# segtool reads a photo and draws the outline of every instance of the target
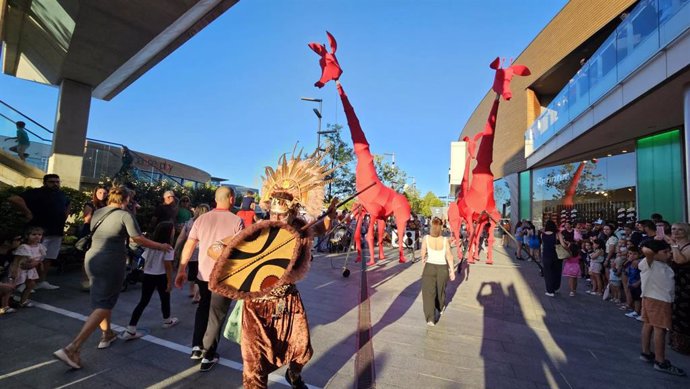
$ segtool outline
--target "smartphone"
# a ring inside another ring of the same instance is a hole
[[[662,226],[657,226],[656,229],[656,233],[658,238],[663,239],[665,236],[664,227]]]

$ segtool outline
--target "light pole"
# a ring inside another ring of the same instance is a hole
[[[395,166],[395,153],[383,153],[384,156],[391,156],[392,161],[392,165]]]
[[[302,97],[301,100],[306,101],[313,102],[317,102],[319,103],[319,107],[318,109],[314,108],[313,110],[318,119],[317,136],[317,150],[320,150],[320,137],[322,133],[321,129],[322,113],[322,103],[323,103],[322,99],[313,98],[307,97]]]
[[[324,131],[318,131],[317,133],[319,137],[319,143],[320,141],[320,137],[321,135],[337,133],[339,131],[337,130],[326,130]],[[331,151],[331,169],[333,169],[335,163],[334,158],[335,160],[335,148],[333,147]],[[330,181],[328,185],[328,201],[332,201],[331,193],[332,195],[332,180]],[[322,150],[319,146],[318,151],[322,151]],[[330,174],[333,175],[333,173]]]

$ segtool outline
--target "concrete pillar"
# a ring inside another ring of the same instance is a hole
[[[690,83],[683,85],[683,119],[684,123],[683,134],[683,148],[685,151],[685,219],[686,222],[690,221],[690,156],[687,155],[690,153]]]
[[[84,152],[90,107],[92,87],[87,85],[66,79],[61,82],[51,156],[48,165],[48,172],[58,174],[61,178],[62,186],[78,189],[80,184],[82,163]]]

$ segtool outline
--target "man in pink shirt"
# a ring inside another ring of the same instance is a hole
[[[242,219],[230,211],[234,200],[234,191],[228,187],[219,187],[215,193],[216,208],[198,217],[193,225],[188,238],[182,250],[179,267],[175,282],[176,288],[182,288],[187,279],[186,268],[194,250],[198,246],[199,250],[197,283],[199,287],[200,299],[196,312],[193,338],[191,359],[196,360],[202,359],[200,371],[208,371],[220,360],[216,350],[220,337],[221,327],[227,315],[232,300],[211,292],[208,288],[208,282],[215,262],[207,253],[209,248],[213,243],[234,235],[244,228]]]

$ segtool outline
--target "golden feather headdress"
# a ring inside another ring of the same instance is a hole
[[[322,212],[326,184],[333,180],[325,178],[335,170],[322,165],[326,153],[321,154],[317,151],[310,155],[302,157],[302,149],[296,157],[294,151],[289,161],[284,153],[278,160],[278,166],[275,170],[271,167],[265,167],[265,177],[261,177],[263,181],[262,190],[264,201],[270,201],[270,213],[285,213],[296,207],[302,206],[309,215],[317,216]]]

